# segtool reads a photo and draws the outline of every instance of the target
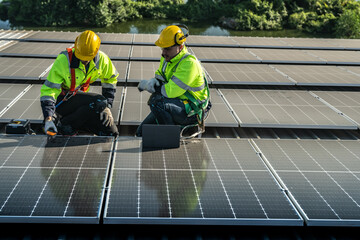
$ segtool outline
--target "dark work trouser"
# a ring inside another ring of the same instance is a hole
[[[157,124],[176,125],[180,125],[184,126],[193,124],[197,123],[197,119],[195,115],[188,117],[185,108],[185,106],[182,100],[177,98],[167,98],[162,96],[158,93],[154,93],[150,98],[148,104],[151,110],[151,112],[143,121],[138,128],[136,132],[136,136],[142,136],[142,128],[143,124]]]
[[[105,135],[118,135],[118,130],[115,123],[108,127],[104,126],[100,120],[100,113],[91,108],[90,105],[95,103],[106,99],[101,94],[91,93],[78,92],[75,96],[72,97],[68,100],[63,102],[57,107],[56,112],[61,116],[60,121],[62,125],[70,125],[75,130],[81,130],[88,131],[95,134],[100,136]],[[60,95],[57,100],[57,104],[62,100],[64,96]]]

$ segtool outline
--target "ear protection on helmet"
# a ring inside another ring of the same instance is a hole
[[[189,30],[187,26],[182,24],[180,25],[175,25],[179,27],[179,28],[183,28],[186,29],[186,33],[185,35],[181,29],[181,32],[180,33],[176,33],[175,36],[175,40],[174,38],[175,44],[179,45],[183,44],[186,40],[186,39],[189,35]]]

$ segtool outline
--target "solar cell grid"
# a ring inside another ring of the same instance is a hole
[[[324,91],[314,91],[315,95],[319,96],[320,98],[324,100],[329,104],[352,119],[352,120],[356,122],[359,127],[360,125],[360,97],[358,92],[338,92],[334,91],[330,92]]]
[[[14,99],[25,91],[25,89],[29,88],[30,85],[24,84],[2,84],[4,83],[0,84],[0,118],[4,112],[7,108],[7,106],[14,101]]]
[[[179,149],[169,149],[165,150],[157,149],[141,150],[141,141],[136,138],[119,138],[116,149],[115,160],[109,196],[106,206],[104,223],[150,223],[172,224],[181,223],[204,224],[215,223],[220,224],[279,225],[301,225],[301,220],[261,160],[256,154],[247,140],[205,139],[184,142]],[[243,154],[238,156],[240,150]]]
[[[100,50],[107,54],[110,58],[111,59],[129,60],[130,50],[131,46],[125,45],[118,45],[102,44],[100,48]]]
[[[44,59],[28,58],[9,58],[0,58],[0,64],[2,67],[0,70],[0,79],[20,79],[35,80],[39,80],[39,78],[46,69],[52,64],[53,60]]]
[[[353,140],[343,141],[339,140],[255,140],[256,145],[285,185],[288,190],[296,200],[304,213],[308,225],[339,226],[360,226],[360,192],[358,186],[360,179],[357,173],[360,165],[359,156],[359,140]]]
[[[231,38],[232,37],[220,36],[204,36],[196,35],[192,35],[187,38],[186,44],[191,45],[195,44],[198,45],[208,45],[212,46],[217,45],[229,45],[236,46],[237,44],[238,43]]]
[[[131,62],[130,65],[129,73],[128,82],[139,82],[142,80],[150,79],[154,77],[155,76],[155,72],[159,67],[159,62]]]
[[[273,68],[269,67],[269,65],[259,64],[232,64],[210,63],[202,63],[207,72],[210,76],[213,84],[260,84],[283,85],[294,85],[295,83],[290,80],[283,75],[278,72]]]
[[[221,92],[236,114],[241,127],[250,127],[303,128],[319,128],[354,129],[355,125],[337,113],[329,107],[305,91],[299,91],[259,90],[245,90],[221,89]]]
[[[36,39],[47,40],[67,41],[71,42],[75,42],[76,37],[81,33],[79,32],[71,32],[53,31],[39,31],[33,33],[24,39],[28,39],[32,40]]]
[[[137,43],[144,43],[152,45],[155,45],[155,41],[158,39],[159,35],[160,34],[134,34],[134,38],[133,42],[136,44]]]
[[[248,45],[257,46],[287,46],[289,45],[285,42],[284,42],[282,38],[276,38],[258,37],[230,37],[239,44],[244,46]]]
[[[334,51],[316,50],[310,50],[312,51],[308,51],[308,52],[321,58],[321,59],[325,59],[327,62],[346,63],[356,63],[360,62],[360,53],[357,51]]]
[[[43,42],[39,43],[35,42],[19,42],[15,44],[4,49],[0,51],[0,55],[11,55],[31,57],[33,56],[38,57],[36,56],[50,57],[55,58],[58,54],[66,49],[66,48],[71,47],[71,44],[67,43],[47,43]]]
[[[338,45],[334,44],[334,42],[332,40],[330,41],[326,39],[312,38],[281,38],[281,41],[284,42],[293,47],[303,47],[320,48],[335,48],[339,47]]]
[[[295,62],[304,63],[308,62],[317,63],[325,63],[326,60],[318,58],[318,57],[310,53],[314,53],[313,51],[307,50],[296,50],[276,49],[250,49],[249,51],[256,55],[257,56],[264,62]]]
[[[26,136],[22,137],[6,136],[0,136],[0,142],[7,146],[7,150],[1,153],[2,164],[0,168],[0,178],[4,180],[0,182],[0,222],[36,222],[47,223],[51,222],[74,223],[98,223],[104,191],[104,186],[107,174],[113,138],[105,137],[57,137],[53,142],[47,142],[46,136]],[[96,164],[92,165],[95,160]]]
[[[159,47],[155,46],[133,46],[132,52],[131,59],[145,59],[157,61],[160,60],[161,56],[161,50]]]
[[[132,42],[133,34],[129,34],[111,33],[98,33],[98,35],[100,38],[102,43],[108,43],[106,42],[117,43],[122,43],[131,44]]]
[[[345,70],[341,67],[334,66],[296,65],[272,65],[277,69],[291,78],[295,81],[297,85],[312,85],[335,86],[358,86],[360,83],[360,77],[352,73]]]
[[[191,47],[191,49],[199,60],[203,61],[207,60],[205,61],[213,60],[221,62],[223,60],[243,61],[260,62],[260,60],[253,55],[248,51],[246,49],[236,48],[237,49],[231,48],[218,48],[214,47],[210,48],[195,47]]]

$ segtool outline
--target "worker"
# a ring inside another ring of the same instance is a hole
[[[58,55],[41,90],[40,100],[43,113],[45,126],[44,125],[45,134],[49,131],[66,135],[76,135],[79,130],[88,131],[94,134],[99,135],[115,136],[119,134],[110,109],[113,104],[116,88],[118,73],[110,59],[106,54],[99,50],[101,41],[98,35],[92,31],[88,30],[83,32],[77,37],[73,48],[69,48]],[[88,92],[90,84],[97,80],[101,78],[102,94],[92,93]]]
[[[190,54],[184,44],[189,34],[188,28],[184,25],[170,25],[161,31],[160,36],[154,44],[162,49],[162,55],[159,68],[155,71],[155,77],[149,80],[143,80],[137,85],[140,91],[146,90],[152,94],[148,102],[151,112],[143,121],[137,129],[136,136],[142,136],[142,128],[143,124],[154,124],[181,125],[182,127],[202,122],[205,116],[211,108],[209,89],[202,66],[195,56]],[[186,28],[186,34],[182,31],[180,27]]]

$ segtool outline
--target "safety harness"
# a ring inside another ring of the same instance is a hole
[[[71,64],[73,53],[73,48],[67,48],[68,57],[69,63],[69,67],[71,75],[71,85],[69,90],[62,89],[62,90],[61,94],[66,96],[55,106],[56,108],[64,102],[68,100],[72,97],[76,95],[79,90],[82,91],[86,92],[89,87],[91,78],[90,76],[85,83],[80,85],[76,88],[75,89],[76,83],[75,68],[71,68]]]

